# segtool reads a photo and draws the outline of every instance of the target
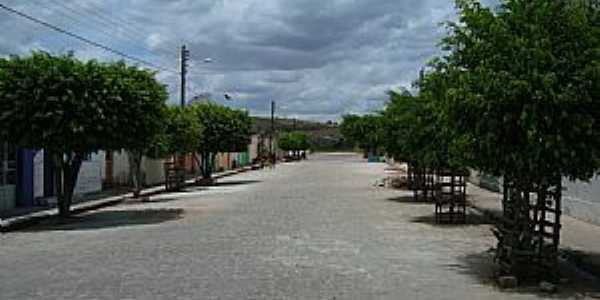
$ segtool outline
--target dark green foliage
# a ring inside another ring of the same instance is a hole
[[[419,81],[421,93],[413,96],[407,89],[400,92],[389,91],[390,99],[382,115],[383,119],[384,145],[386,152],[396,160],[408,162],[412,167],[427,168],[434,170],[463,168],[460,158],[450,154],[451,136],[439,105],[443,95],[437,92],[440,82],[435,81],[434,74],[430,74]]]
[[[113,145],[113,137],[119,134],[118,105],[113,104],[124,101],[118,96],[117,87],[112,85],[106,65],[93,61],[83,63],[70,56],[54,56],[40,52],[34,52],[31,56],[23,57],[13,56],[5,60],[0,60],[0,118],[4,138],[19,146],[33,148],[44,148],[48,151],[59,153],[73,152],[82,153],[94,152],[108,145]]]
[[[382,144],[383,143],[382,130],[383,119],[378,115],[366,115],[362,116],[354,115],[344,115],[340,129],[344,137],[355,144],[360,148],[367,153],[375,153]]]
[[[154,133],[160,129],[166,97],[166,92],[163,86],[157,83],[153,73],[120,63],[100,63],[94,60],[82,62],[69,55],[55,56],[41,52],[35,52],[25,57],[12,56],[7,59],[0,59],[0,121],[2,125],[0,133],[4,139],[18,146],[44,150],[50,153],[57,168],[57,173],[64,176],[57,176],[55,182],[61,215],[68,215],[74,189],[82,160],[87,154],[103,149],[143,149],[154,137]]]
[[[187,107],[183,108],[179,107],[170,107],[168,110],[168,116],[165,131],[167,138],[167,148],[169,154],[182,154],[191,153],[197,151],[204,134],[203,133],[204,128],[200,122],[193,107]]]
[[[428,75],[438,83],[423,86],[425,91],[433,91],[438,95],[439,116],[449,130],[450,152],[460,156],[473,167],[487,173],[503,177],[506,190],[503,199],[503,222],[497,227],[498,247],[497,255],[505,272],[527,279],[531,270],[535,276],[556,277],[561,212],[560,207],[562,177],[585,180],[594,175],[600,165],[600,110],[600,23],[598,5],[590,1],[522,0],[505,0],[495,11],[484,7],[474,0],[457,1],[461,21],[449,24],[450,35],[442,42],[448,55],[432,63],[434,70]],[[442,93],[435,91],[437,86]]]
[[[488,173],[529,182],[541,182],[566,176],[586,180],[598,169],[600,144],[600,101],[600,38],[598,10],[577,1],[563,1],[547,0],[525,1],[504,1],[502,6],[495,12],[481,6],[475,1],[459,1],[460,23],[450,24],[451,34],[443,43],[450,54],[438,63],[438,69],[455,82],[449,89],[444,111],[456,134],[459,148],[468,153],[472,165]]]
[[[141,166],[143,155],[154,156],[160,153],[161,144],[164,140],[162,135],[168,120],[166,101],[168,96],[165,86],[159,83],[155,78],[155,73],[147,70],[143,70],[133,66],[129,66],[122,62],[106,64],[108,85],[115,89],[117,102],[112,105],[119,107],[119,112],[114,114],[115,122],[119,127],[114,131],[111,143],[107,143],[105,147],[127,150],[132,178],[134,196],[138,197],[143,185]]]
[[[155,72],[144,70],[120,62],[107,65],[109,85],[116,90],[117,96],[114,104],[120,110],[112,115],[119,128],[114,133],[114,137],[110,146],[115,149],[125,148],[130,151],[139,151],[145,154],[156,138],[163,130],[167,121],[167,107],[165,103],[168,96],[165,86],[158,82],[155,78]]]
[[[251,137],[252,120],[246,112],[210,103],[200,103],[193,106],[197,118],[204,131],[199,141],[197,150],[202,156],[202,174],[204,178],[210,178],[213,171],[215,155],[220,152],[241,152],[246,151]]]
[[[299,157],[299,151],[309,150],[310,146],[308,141],[308,137],[305,133],[301,132],[290,132],[282,134],[279,138],[278,143],[279,148],[285,151],[292,151],[296,157]]]

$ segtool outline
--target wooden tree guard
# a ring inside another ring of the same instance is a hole
[[[558,280],[558,268],[557,261],[560,236],[561,196],[561,185],[559,180],[558,184],[543,186],[534,186],[531,190],[524,191],[512,183],[505,183],[503,201],[503,217],[495,232],[498,239],[498,247],[496,258],[501,268],[502,275],[514,275],[522,281],[543,279],[554,281]]]
[[[464,173],[450,170],[444,170],[438,172],[435,195],[435,217],[436,223],[466,223],[466,177]]]
[[[184,186],[185,182],[185,168],[179,167],[176,163],[172,162],[167,162],[164,164],[165,176],[165,187],[167,191],[177,191],[181,190]]]
[[[434,199],[435,183],[435,174],[430,169],[424,168],[415,168],[414,173],[412,185],[412,189],[414,193],[414,201],[428,201]]]

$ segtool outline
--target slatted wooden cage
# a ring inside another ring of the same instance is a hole
[[[185,169],[177,164],[173,162],[167,162],[164,164],[165,176],[165,187],[167,191],[177,191],[181,190],[184,186],[185,182]]]
[[[462,172],[450,170],[442,170],[437,172],[434,197],[435,199],[435,217],[436,223],[466,223],[466,175]]]
[[[504,186],[503,209],[503,217],[495,233],[498,239],[498,247],[496,257],[500,265],[502,273],[513,275],[526,280],[558,280],[558,249],[560,237],[561,197],[561,184],[542,186],[535,186],[531,189],[524,191],[513,184],[507,182]]]
[[[412,172],[409,172],[409,188],[414,192],[414,201],[430,201],[434,199],[435,185],[435,173],[431,169],[423,168],[413,168]]]

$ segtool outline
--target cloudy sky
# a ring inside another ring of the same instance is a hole
[[[386,90],[410,85],[424,63],[439,53],[437,44],[445,32],[440,23],[455,18],[454,0],[165,0],[0,0],[1,4],[172,71],[159,72],[159,79],[169,86],[172,104],[178,101],[178,83],[179,47],[185,43],[191,52],[188,95],[211,93],[215,99],[228,105],[249,109],[253,115],[266,115],[270,101],[275,99],[280,116],[322,120],[336,119],[344,113],[362,113],[380,109],[386,99]],[[21,54],[37,49],[59,54],[73,50],[78,57],[114,60],[120,57],[56,32],[0,9],[0,55]],[[223,93],[229,93],[234,100],[225,102]],[[211,58],[213,63],[205,63],[204,58]]]

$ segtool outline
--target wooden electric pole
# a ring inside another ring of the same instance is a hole
[[[186,82],[187,68],[187,64],[189,57],[189,50],[186,49],[186,45],[181,46],[181,73],[180,71],[181,79],[181,107],[185,107],[186,101],[185,97],[186,95]]]
[[[272,159],[272,163],[274,166],[276,162],[276,158],[274,150],[274,143],[275,123],[275,101],[271,101],[271,121],[270,140],[270,154]]]

